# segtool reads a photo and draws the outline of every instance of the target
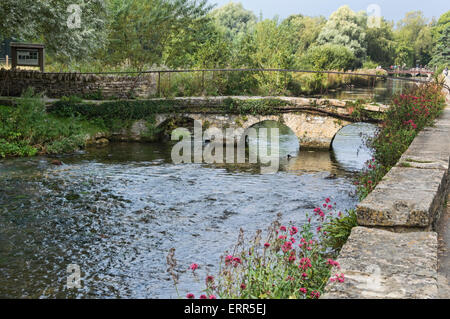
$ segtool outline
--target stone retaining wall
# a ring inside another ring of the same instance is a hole
[[[43,73],[35,71],[23,70],[10,70],[0,69],[0,96],[20,96],[24,90],[30,87],[34,88],[35,92],[44,93],[47,97],[54,98],[58,98],[65,96],[77,95],[81,97],[88,97],[94,95],[101,94],[103,98],[120,98],[141,97],[146,98],[153,95],[157,92],[157,84],[156,75],[152,74],[147,74],[139,76],[124,76],[100,75],[73,73]]]
[[[357,206],[358,224],[366,227],[354,227],[337,260],[342,268],[333,270],[338,273],[344,273],[345,283],[331,282],[326,286],[323,299],[348,298],[438,298],[438,259],[437,255],[438,243],[435,225],[443,208],[449,187],[450,139],[450,94],[447,94],[447,107],[434,126],[421,131],[393,169],[386,175],[373,191]]]

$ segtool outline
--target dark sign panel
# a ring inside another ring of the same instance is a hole
[[[41,71],[44,72],[44,46],[39,44],[14,43],[11,43],[12,65],[13,69],[19,66],[40,67]]]

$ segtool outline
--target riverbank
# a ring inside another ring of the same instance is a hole
[[[448,286],[442,279],[448,272],[446,260],[442,257],[438,258],[438,238],[435,230],[441,214],[445,209],[449,184],[450,134],[450,107],[449,94],[446,90],[446,107],[433,126],[425,129],[418,134],[400,160],[358,206],[358,226],[353,229],[337,260],[341,266],[341,270],[347,279],[344,284],[329,283],[326,288],[324,298],[338,299],[345,298],[411,298],[415,299],[443,297]],[[443,246],[448,247],[448,239],[443,231]],[[442,266],[438,277],[438,262],[439,258]]]

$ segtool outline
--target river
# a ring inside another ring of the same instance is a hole
[[[76,154],[58,157],[64,164],[60,166],[52,165],[49,157],[0,159],[0,298],[177,298],[177,293],[166,271],[166,256],[170,248],[175,248],[180,276],[179,292],[182,297],[188,292],[200,292],[203,287],[205,273],[216,274],[221,255],[235,243],[241,226],[249,236],[259,229],[266,229],[280,212],[285,223],[292,222],[301,227],[309,213],[327,197],[331,197],[341,211],[354,207],[357,202],[353,182],[355,175],[371,157],[371,151],[363,145],[363,135],[373,135],[376,127],[370,124],[358,123],[343,128],[336,137],[331,151],[314,151],[298,150],[298,140],[288,128],[280,127],[280,170],[273,174],[260,174],[258,164],[172,164],[171,155],[172,143],[113,143],[103,148],[91,148]],[[81,272],[81,289],[67,289],[67,268],[69,264],[79,265]],[[200,264],[198,283],[187,269],[191,263]],[[337,175],[335,179],[326,179],[331,174]],[[274,127],[273,123],[266,123],[267,128]],[[293,156],[289,161],[286,154]]]

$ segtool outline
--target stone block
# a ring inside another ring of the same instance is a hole
[[[431,232],[395,233],[378,229],[361,227],[354,227],[347,242],[343,247],[337,260],[340,265],[340,269],[333,268],[332,274],[344,274],[345,282],[328,282],[322,299],[366,299],[370,298],[397,299],[423,299],[436,298],[438,293],[437,270],[437,250],[438,246],[437,233]]]
[[[407,227],[427,229],[431,228],[444,197],[447,183],[447,171],[440,169],[427,169],[400,167],[393,167],[377,186],[357,207],[358,224],[363,226],[409,228]]]

